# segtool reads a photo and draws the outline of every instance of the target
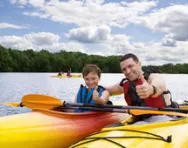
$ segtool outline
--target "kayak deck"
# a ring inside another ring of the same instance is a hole
[[[1,147],[6,148],[14,147],[25,148],[23,147],[32,148],[43,148],[41,147],[50,148],[58,148],[67,147],[81,138],[82,138],[93,132],[99,131],[101,129],[105,126],[113,123],[118,122],[126,118],[125,114],[115,113],[96,112],[80,113],[70,113],[53,111],[42,109],[37,109],[32,112],[15,115],[3,117],[0,118],[0,143]]]
[[[188,146],[188,133],[187,135],[188,127],[188,118],[184,118],[177,121],[172,121],[142,125],[123,126],[111,128],[105,128],[100,132],[90,135],[90,136],[83,139],[79,142],[72,146],[70,147],[73,148],[79,148],[81,147],[94,148],[98,147],[102,145],[103,148],[126,148],[124,147],[133,148],[137,147],[142,148],[148,147],[157,148],[178,148],[176,147],[187,148]]]
[[[134,125],[123,124],[123,123],[118,126],[114,127],[108,127],[104,128],[99,132],[94,133],[89,136],[82,139],[70,147],[73,148],[79,148],[83,147],[92,148],[100,147],[107,148],[126,148],[124,147],[133,148],[137,147],[142,148],[148,147],[157,148],[178,148],[176,147],[187,148],[188,146],[188,118],[184,117],[185,118],[180,118],[177,120],[163,122],[159,122],[139,125]]]

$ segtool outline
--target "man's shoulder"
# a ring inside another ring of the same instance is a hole
[[[150,82],[154,80],[163,80],[163,77],[158,73],[151,73],[149,76],[147,81]]]
[[[161,77],[162,76],[158,73],[151,73],[149,76],[149,78],[157,77]]]
[[[126,78],[124,78],[120,81],[119,86],[123,87],[124,83],[125,83],[129,80]]]

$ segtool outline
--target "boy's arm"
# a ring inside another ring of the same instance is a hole
[[[95,90],[93,94],[93,100],[95,100],[97,104],[106,104],[108,102],[109,98],[109,96],[110,96],[108,91],[106,90],[103,91],[101,97],[98,96],[98,92]]]

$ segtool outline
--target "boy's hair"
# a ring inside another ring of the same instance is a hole
[[[83,69],[82,73],[83,77],[88,75],[88,74],[92,72],[97,74],[100,79],[101,74],[101,70],[100,69],[97,65],[93,64],[87,64]]]
[[[139,62],[139,60],[137,56],[131,53],[127,53],[129,54],[126,54],[120,58],[120,62],[124,61],[130,58],[132,58],[135,62]]]

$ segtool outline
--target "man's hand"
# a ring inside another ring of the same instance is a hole
[[[137,85],[136,87],[136,91],[139,97],[142,99],[148,98],[149,96],[153,94],[153,89],[152,85],[148,84],[148,83],[145,79],[142,85]]]

